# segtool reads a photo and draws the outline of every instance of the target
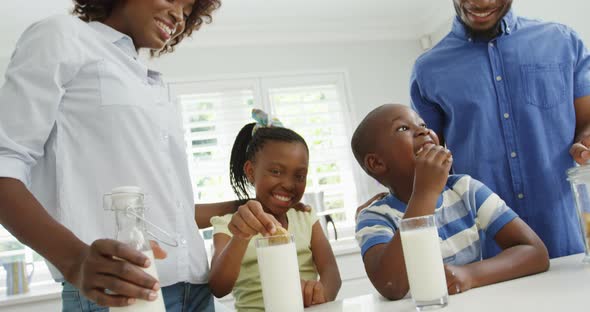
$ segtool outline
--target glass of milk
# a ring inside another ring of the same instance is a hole
[[[262,288],[265,311],[298,312],[303,312],[304,308],[296,250],[293,235],[291,234],[258,238],[256,242],[257,256]]]
[[[445,274],[437,229],[433,215],[419,217],[406,219],[402,219],[400,229],[401,239],[410,291],[418,312],[429,308],[444,307],[448,304],[448,294]]]

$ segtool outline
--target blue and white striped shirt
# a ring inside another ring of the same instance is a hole
[[[502,199],[483,184],[467,175],[451,175],[448,179],[444,190],[438,199],[435,212],[435,217],[439,235],[442,253],[445,263],[460,265],[482,260],[480,236],[484,234],[490,237],[494,237],[498,231],[518,216],[505,203]],[[357,219],[356,238],[361,248],[362,256],[373,246],[390,242],[399,228],[401,220],[405,213],[407,205],[391,194],[380,200],[375,202],[369,207],[361,211]]]

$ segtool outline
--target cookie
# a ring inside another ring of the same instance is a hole
[[[290,238],[289,233],[286,229],[281,226],[276,226],[276,231],[273,236],[269,237],[269,244],[273,245],[282,244],[286,244],[290,242]]]

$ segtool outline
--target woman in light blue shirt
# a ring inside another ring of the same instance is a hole
[[[107,310],[97,306],[126,306],[138,299],[152,300],[161,286],[168,311],[213,311],[213,301],[207,286],[208,266],[204,244],[196,226],[206,226],[211,215],[230,213],[234,203],[220,203],[209,209],[201,210],[195,219],[195,207],[187,165],[181,118],[178,108],[170,103],[159,73],[148,68],[138,59],[138,49],[148,49],[155,55],[172,52],[175,45],[211,18],[211,13],[220,6],[220,0],[143,0],[109,1],[75,0],[74,16],[56,16],[38,22],[28,28],[18,42],[6,71],[6,82],[0,89],[0,223],[22,242],[34,249],[55,266],[54,278],[64,282],[63,311]],[[177,237],[179,247],[167,249],[167,257],[158,262],[159,282],[143,272],[138,266],[148,266],[147,257],[113,240],[103,239],[113,237],[114,219],[102,209],[102,195],[120,185],[138,185],[149,195],[150,201],[146,217]],[[129,262],[115,261],[113,257],[123,258]],[[106,293],[105,288],[117,294]]]

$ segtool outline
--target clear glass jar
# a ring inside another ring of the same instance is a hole
[[[126,186],[113,189],[111,194],[112,208],[115,213],[116,231],[116,240],[123,242],[131,246],[135,249],[142,252],[151,251],[151,247],[147,238],[146,232],[146,228],[144,220],[144,195],[140,187],[132,186]]]
[[[580,227],[585,247],[585,256],[582,262],[590,264],[590,165],[584,165],[582,166],[578,166],[571,168],[567,171],[568,179],[571,185],[577,209],[577,213],[579,220]]]
[[[140,187],[134,186],[124,186],[113,189],[110,195],[105,196],[105,205],[115,212],[115,220],[117,227],[116,240],[124,243],[141,252],[149,258],[151,263],[150,267],[142,269],[147,273],[159,280],[153,252],[148,237],[146,229],[144,195]],[[161,289],[158,290],[157,299],[153,301],[138,300],[130,306],[122,307],[110,308],[110,312],[166,312]],[[110,203],[107,203],[108,199],[110,199]]]

